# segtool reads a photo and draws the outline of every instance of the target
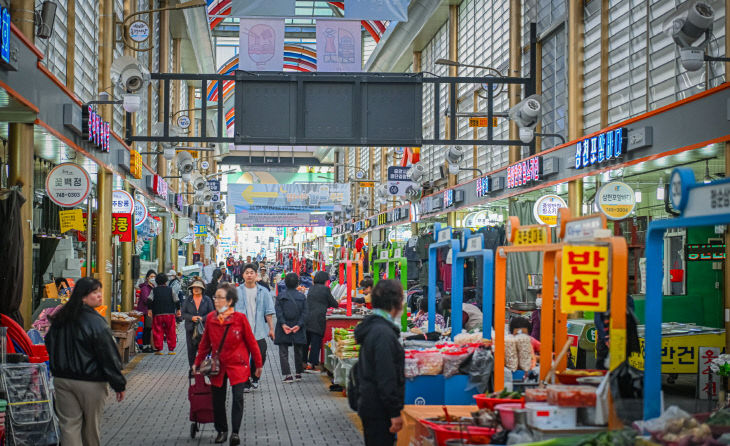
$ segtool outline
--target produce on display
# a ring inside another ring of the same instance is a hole
[[[515,342],[518,358],[518,368],[526,372],[530,370],[534,367],[533,360],[533,350],[530,336],[525,334],[520,334],[515,337]]]

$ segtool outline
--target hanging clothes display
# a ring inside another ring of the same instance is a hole
[[[3,246],[4,254],[0,263],[0,307],[0,313],[8,316],[22,326],[24,322],[19,310],[24,286],[23,281],[24,270],[23,259],[24,242],[22,231],[21,207],[26,200],[17,188],[0,193],[0,221],[4,221],[4,230],[0,232],[0,246]]]
[[[404,256],[407,260],[407,280],[412,281],[418,280],[420,272],[421,260],[418,255],[417,248],[418,240],[418,236],[412,236],[407,242],[405,246],[404,252]]]

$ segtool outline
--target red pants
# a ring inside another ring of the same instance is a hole
[[[165,314],[163,315],[155,315],[153,318],[152,331],[154,348],[160,352],[163,348],[163,340],[165,337],[169,351],[174,351],[176,346],[177,339],[176,334],[176,319],[174,314]]]

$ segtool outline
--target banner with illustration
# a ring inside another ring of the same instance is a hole
[[[358,72],[362,70],[361,21],[335,20],[317,19],[316,28],[317,72]]]
[[[248,210],[261,212],[276,213],[332,211],[350,204],[350,184],[314,183],[300,183],[298,184],[228,184],[228,213],[236,213]]]
[[[240,20],[239,70],[252,71],[282,71],[284,60],[284,40],[285,24],[284,19],[270,19],[248,18]]]

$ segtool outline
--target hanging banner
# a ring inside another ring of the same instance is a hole
[[[362,71],[361,34],[361,21],[350,21],[317,19],[316,27],[317,72],[358,72]]]
[[[547,195],[539,198],[535,203],[533,210],[533,215],[538,224],[544,224],[553,227],[557,225],[557,220],[558,210],[563,207],[567,207],[567,205],[563,199],[557,195]]]
[[[56,166],[51,170],[46,178],[45,189],[48,196],[53,202],[62,207],[73,207],[81,203],[87,196],[90,190],[91,182],[88,172],[81,166],[71,163],[65,163]]]
[[[134,221],[135,227],[141,226],[148,218],[148,211],[146,206],[143,202],[139,200],[135,200],[134,213],[135,220]]]
[[[88,224],[87,213],[82,211],[82,224],[84,229],[76,233],[78,242],[87,242],[86,233],[87,228],[86,225]],[[93,241],[96,241],[97,237],[96,225],[97,221],[97,215],[94,213],[92,217],[92,229]]]
[[[134,200],[132,196],[127,191],[121,190],[114,190],[112,197],[112,214],[130,214],[134,213]]]
[[[561,312],[570,313],[577,311],[596,311],[600,312],[607,311],[609,251],[609,247],[593,246],[583,246],[569,245],[562,248],[562,275],[560,284],[561,304]]]
[[[297,184],[228,184],[228,213],[237,213],[245,210],[276,213],[331,211],[335,210],[335,206],[345,206],[350,204],[350,184],[318,183],[299,183]]]
[[[324,214],[296,213],[276,213],[254,212],[243,211],[236,213],[236,224],[253,227],[299,227],[297,226],[311,227],[328,226]]]
[[[230,17],[273,17],[292,16],[296,15],[295,4],[295,0],[232,0]]]
[[[240,44],[238,69],[248,71],[282,71],[284,60],[284,36],[285,26],[283,19],[240,19]]]
[[[635,191],[629,186],[623,182],[615,181],[606,184],[600,189],[595,199],[600,211],[610,220],[621,220],[629,216],[634,210],[636,203]]]
[[[71,210],[67,210],[59,211],[60,231],[64,233],[70,230],[75,229],[81,231],[85,231],[85,225],[83,215],[83,211],[80,209],[73,209]]]
[[[132,229],[133,228],[132,221],[132,214],[112,214],[112,234],[121,236],[119,237],[120,242],[132,242]]]
[[[348,0],[344,3],[345,11],[345,17],[360,20],[383,20],[400,21],[404,22],[408,20],[408,6],[411,0]]]

